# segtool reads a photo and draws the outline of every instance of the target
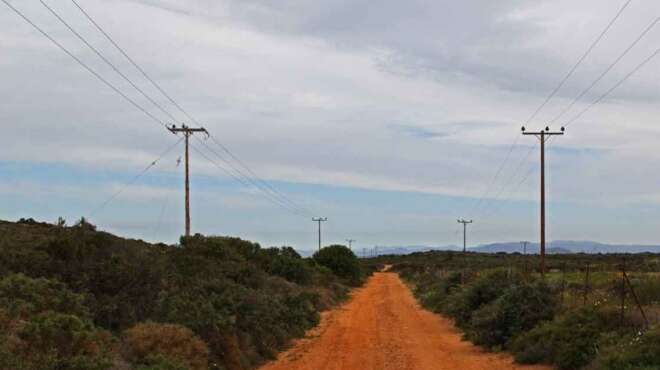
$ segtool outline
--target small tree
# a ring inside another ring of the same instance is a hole
[[[346,280],[352,284],[358,284],[361,277],[361,272],[358,259],[348,247],[340,245],[332,245],[318,251],[313,255],[313,259],[319,264],[328,268],[336,275]]]

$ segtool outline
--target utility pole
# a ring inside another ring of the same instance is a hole
[[[189,170],[189,137],[193,135],[196,132],[202,132],[209,136],[208,132],[204,127],[197,128],[193,128],[183,125],[179,128],[174,124],[167,129],[174,134],[183,133],[185,140],[185,236],[190,236],[191,227],[190,214],[190,193]]]
[[[466,232],[467,224],[470,224],[474,222],[471,220],[467,221],[463,219],[460,219],[456,222],[463,224],[463,253],[466,253]]]
[[[541,272],[543,279],[545,276],[545,221],[545,144],[549,137],[559,135],[563,135],[565,130],[562,126],[560,132],[551,132],[548,126],[543,130],[536,132],[526,132],[524,126],[521,129],[523,135],[533,135],[540,140],[541,148],[540,158],[541,160],[541,168],[540,183],[541,191],[540,200],[541,204],[540,209],[540,254]]]
[[[366,257],[366,248],[363,248],[362,251],[362,256],[364,260]]]
[[[318,223],[318,250],[320,251],[322,246],[321,237],[321,223],[327,221],[327,218],[312,218],[312,222],[313,221]]]
[[[353,239],[346,239],[346,243],[347,241],[349,245],[349,248],[352,252],[352,243],[357,241]]]

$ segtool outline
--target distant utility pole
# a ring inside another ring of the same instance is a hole
[[[366,248],[364,248],[363,247],[362,252],[363,259],[366,258]]]
[[[318,249],[320,252],[322,244],[321,237],[321,223],[327,221],[327,218],[312,218],[312,222],[313,221],[318,223]]]
[[[189,137],[193,135],[196,132],[204,132],[207,136],[209,135],[207,130],[203,128],[191,128],[185,125],[178,127],[175,125],[173,125],[167,129],[174,134],[183,133],[185,138],[185,236],[190,236],[191,225],[190,216],[190,194],[189,171]]]
[[[352,239],[346,239],[346,243],[347,241],[349,245],[349,249],[352,250],[352,243],[356,242],[356,240]]]
[[[565,128],[561,127],[561,132],[551,132],[548,126],[543,130],[536,132],[526,132],[524,126],[521,129],[523,135],[533,135],[539,139],[541,146],[541,152],[540,156],[541,162],[541,168],[540,183],[541,191],[540,200],[541,204],[540,209],[540,261],[541,273],[544,278],[545,274],[545,218],[545,143],[550,136],[564,135]]]
[[[463,252],[466,253],[466,234],[467,224],[470,224],[474,222],[471,220],[468,221],[463,219],[460,219],[456,222],[463,224]]]

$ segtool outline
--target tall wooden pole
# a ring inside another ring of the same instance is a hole
[[[190,135],[189,131],[184,133],[185,137],[185,236],[190,236],[191,227],[190,212],[190,193],[189,170],[189,139]]]
[[[543,277],[545,273],[545,256],[546,246],[545,219],[545,132],[541,130],[540,134],[541,150],[541,165],[540,184],[541,188],[540,195],[540,256],[541,258],[540,263],[541,273]]]
[[[189,160],[189,138],[196,132],[202,132],[208,135],[208,132],[203,128],[191,128],[185,125],[178,127],[173,125],[167,129],[174,134],[183,133],[185,140],[185,214],[185,235],[186,237],[190,236],[191,232],[190,202],[190,178],[189,173],[190,169]]]
[[[542,276],[544,279],[546,270],[545,261],[546,241],[545,224],[545,143],[548,136],[560,135],[564,135],[564,127],[561,128],[561,132],[550,132],[549,126],[538,132],[525,132],[525,127],[522,127],[523,135],[534,135],[540,140],[541,148],[540,158],[541,162],[540,181],[540,245],[540,267]]]
[[[327,221],[327,218],[323,217],[325,218],[312,218],[312,222],[313,221],[318,223],[318,250],[320,251],[322,246],[321,235],[321,223]]]

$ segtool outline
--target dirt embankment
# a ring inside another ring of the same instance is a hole
[[[300,340],[288,351],[280,355],[277,360],[264,366],[260,370],[448,370],[541,369],[550,369],[546,367],[516,365],[508,355],[488,353],[461,339],[461,335],[448,320],[420,308],[410,291],[395,273],[381,272],[374,275],[364,287],[356,291],[351,301],[340,308],[324,314],[321,325],[309,333],[307,338]]]

